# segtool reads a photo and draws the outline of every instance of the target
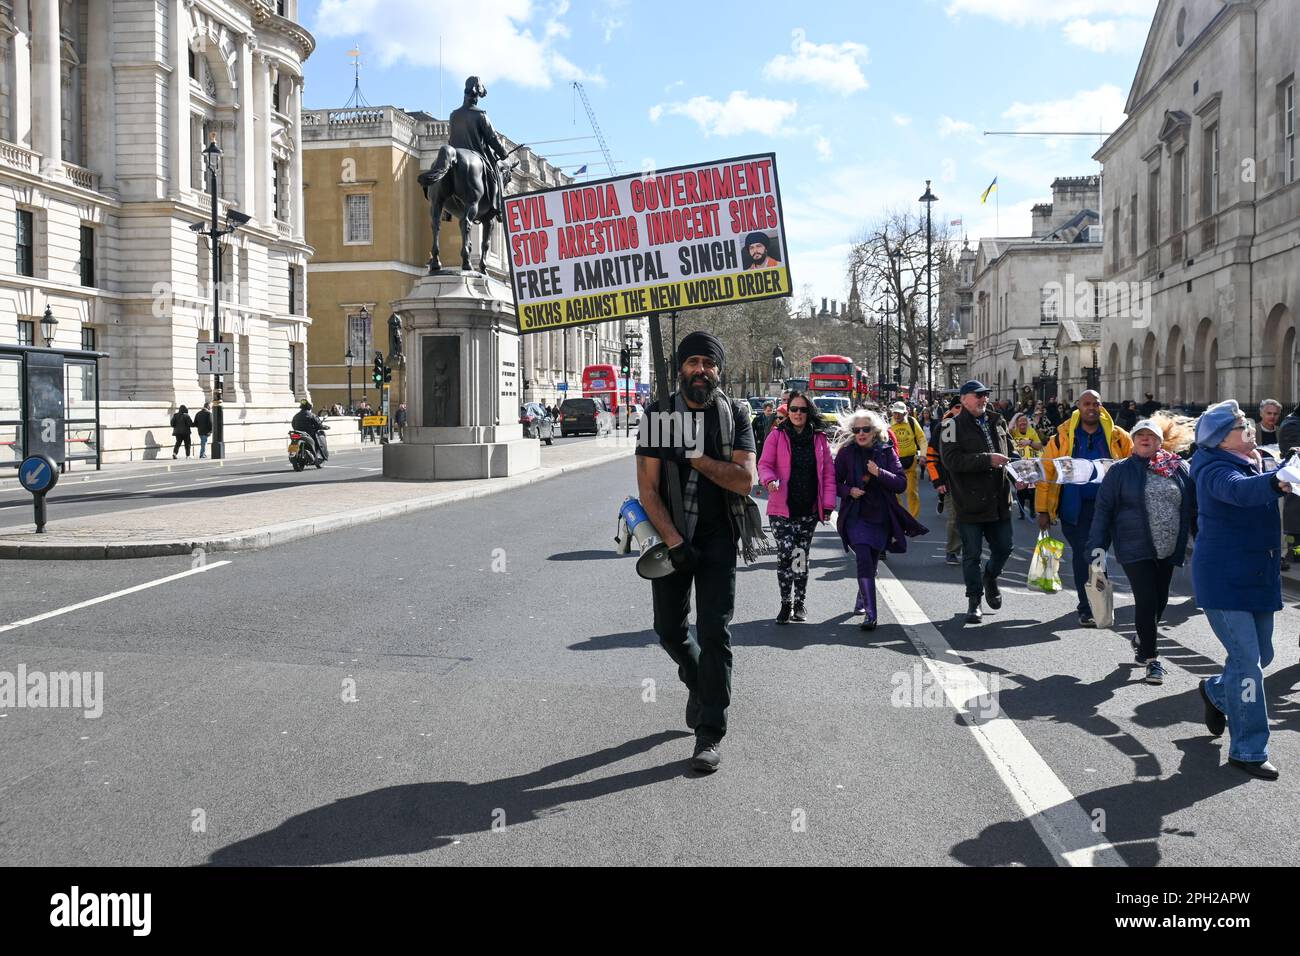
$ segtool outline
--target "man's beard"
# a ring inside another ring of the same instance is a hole
[[[693,376],[688,376],[685,372],[679,374],[679,388],[682,394],[689,400],[697,404],[703,404],[707,402],[720,382],[716,376],[708,372],[697,373]]]
[[[750,256],[751,260],[754,264],[761,264],[766,261],[767,256],[765,251],[756,254],[751,252]]]

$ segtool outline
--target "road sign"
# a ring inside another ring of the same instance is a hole
[[[23,487],[33,494],[36,530],[38,534],[44,532],[46,521],[46,512],[45,497],[47,492],[57,484],[59,473],[58,468],[53,459],[45,455],[31,455],[24,459],[19,467],[19,480]]]
[[[362,427],[382,427],[387,425],[388,415],[369,415],[362,418]]]
[[[558,392],[567,393],[568,387],[568,382],[560,382],[556,386]]]
[[[213,343],[205,343],[199,342],[196,347],[196,364],[198,375],[233,375],[235,370],[234,359],[234,344],[225,342]]]

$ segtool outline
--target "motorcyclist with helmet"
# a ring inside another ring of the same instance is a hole
[[[327,461],[329,456],[324,432],[328,427],[320,418],[313,413],[309,399],[302,399],[300,403],[300,408],[293,418],[291,424],[293,428],[310,437],[316,448],[321,461]]]

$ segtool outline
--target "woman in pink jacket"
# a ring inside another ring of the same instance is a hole
[[[776,624],[806,621],[805,600],[812,535],[818,522],[828,520],[836,505],[836,484],[833,459],[817,408],[806,394],[794,390],[786,403],[788,418],[766,438],[757,469],[760,481],[769,492],[768,519],[778,547],[778,580],[781,602]]]

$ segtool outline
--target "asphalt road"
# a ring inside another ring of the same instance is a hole
[[[819,532],[814,548],[808,624],[776,627],[777,592],[771,559],[738,571],[733,698],[720,772],[699,777],[686,768],[692,745],[682,721],[686,694],[650,628],[649,588],[611,548],[617,504],[634,489],[630,463],[618,462],[519,489],[192,568],[190,559],[0,564],[0,670],[103,672],[103,715],[9,707],[0,719],[0,862],[35,864],[781,864],[1047,865],[1092,859],[1135,865],[1292,864],[1300,835],[1293,798],[1300,761],[1296,608],[1280,616],[1268,689],[1280,783],[1253,781],[1224,764],[1227,745],[1204,736],[1194,682],[1223,656],[1180,577],[1161,647],[1171,672],[1162,688],[1138,683],[1125,634],[1132,604],[1120,604],[1118,633],[1075,628],[1072,594],[1042,595],[1024,589],[1031,522],[1017,522],[1018,548],[1004,580],[1005,606],[978,627],[963,627],[960,570],[942,564],[942,523],[927,495],[923,517],[936,530],[890,561],[880,628],[864,634],[850,616],[855,582],[831,531]],[[999,713],[955,709],[925,676],[938,672],[949,686],[973,678],[996,690]],[[6,625],[179,573],[184,577],[7,630]],[[1066,832],[1080,819],[1095,825],[1089,833]]]

